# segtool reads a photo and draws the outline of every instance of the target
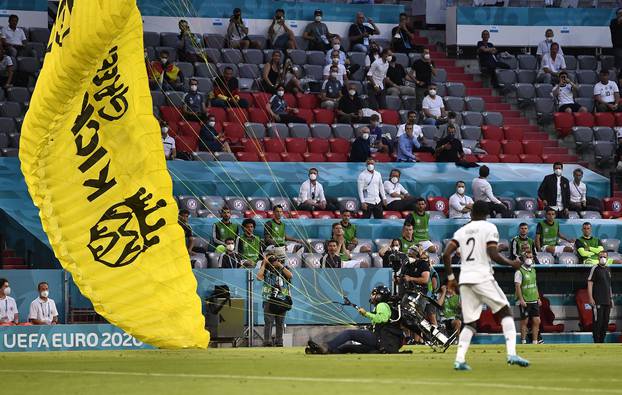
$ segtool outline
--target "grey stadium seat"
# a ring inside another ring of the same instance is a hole
[[[513,70],[518,68],[518,62],[515,56],[511,55],[509,56],[505,56],[505,57],[497,55],[498,56],[500,61],[506,64]]]
[[[222,61],[222,56],[220,50],[215,48],[205,48],[204,50],[207,57],[209,61],[209,63],[221,63]]]
[[[514,213],[515,217],[521,219],[531,219],[535,218],[535,215],[533,211],[521,210],[515,210]]]
[[[176,48],[177,47],[179,42],[178,33],[174,32],[164,32],[160,33],[160,40],[159,44],[153,46],[160,46]]]
[[[175,48],[176,47],[166,46],[158,46],[154,48],[156,53],[156,57],[159,57],[161,52],[164,51],[168,52],[169,56],[169,62],[173,62],[177,61],[177,52]]]
[[[552,91],[553,87],[551,84],[545,83],[539,83],[532,86],[536,87],[535,88],[537,97],[546,98],[551,98],[552,96]]]
[[[313,80],[318,81],[322,81],[323,79],[323,67],[319,65],[315,65],[305,64],[303,67],[305,74],[306,77]]]
[[[445,105],[446,110],[448,111],[461,112],[465,110],[465,102],[463,98],[461,97],[446,96],[444,99]]]
[[[387,95],[386,98],[386,109],[393,110],[397,111],[401,109],[402,104],[401,100],[399,96]]]
[[[191,216],[196,216],[197,210],[201,208],[201,203],[196,197],[188,195],[182,195],[177,197],[180,209],[185,209],[189,211]]]
[[[218,213],[225,205],[225,200],[220,196],[216,196],[211,195],[207,196],[201,196],[200,199],[204,207],[205,207],[210,211],[214,213]]]
[[[231,63],[218,63],[216,64],[218,71],[218,75],[223,75],[224,73],[225,68],[229,67],[232,68],[234,77],[239,77],[239,72],[237,64]]]
[[[535,85],[522,83],[516,83],[515,86],[517,100],[520,105],[526,106],[532,104],[536,95],[536,90],[534,86]]]
[[[340,211],[348,210],[349,211],[358,211],[360,206],[359,203],[358,199],[355,197],[338,197],[337,200],[339,205]]]
[[[326,56],[325,52],[320,51],[307,51],[306,54],[306,62],[302,64],[324,66],[326,62],[325,60]]]
[[[245,122],[246,135],[251,138],[260,139],[266,137],[266,132],[265,127],[262,123],[257,123],[247,122],[246,124]]]
[[[290,137],[289,132],[289,128],[286,124],[280,123],[267,123],[266,128],[267,132],[270,137],[274,137],[284,139],[288,137]]]
[[[314,253],[323,254],[325,251],[325,244],[324,246],[325,240],[323,239],[307,239],[307,242],[312,251],[309,252]]]
[[[374,243],[376,247],[377,252],[378,251],[384,247],[389,245],[391,243],[392,239],[374,239]]]
[[[164,94],[160,91],[151,91],[151,95],[153,104],[155,106],[162,106],[166,104],[166,98]]]
[[[579,263],[578,257],[573,253],[568,253],[566,252],[559,255],[558,260],[559,264],[568,265],[575,265]]]
[[[249,207],[248,203],[245,198],[236,196],[225,196],[224,199],[226,206],[230,208],[231,210],[240,211],[242,212],[249,209]]]
[[[284,211],[291,211],[293,208],[293,203],[289,198],[285,197],[272,197],[270,198],[269,198],[271,205],[272,209],[273,209],[278,205],[280,205]]]
[[[537,259],[540,264],[545,264],[550,265],[555,263],[555,259],[554,256],[549,253],[543,252],[538,252],[537,255]]]
[[[9,157],[18,157],[18,149],[14,148],[4,148],[0,150],[2,155],[0,156]]]
[[[205,43],[207,47],[212,48],[220,49],[224,48],[224,36],[221,34],[216,34],[210,33],[212,34],[204,34],[203,37]]]
[[[510,211],[514,211],[516,208],[516,203],[514,199],[509,197],[498,197],[499,200],[507,206]]]
[[[598,66],[598,62],[595,56],[591,55],[579,55],[577,58],[578,62],[578,66],[579,70],[591,70],[596,71],[596,70]]]
[[[593,98],[593,94],[594,88],[593,84],[578,84],[578,93],[579,97],[586,98]]]
[[[436,69],[436,73],[437,72],[435,76],[432,76],[432,82],[437,83],[435,84],[444,83],[447,81],[447,73],[445,69]]]
[[[580,212],[581,219],[600,219],[602,218],[601,214],[597,211],[584,211]]]
[[[498,84],[504,88],[508,88],[514,85],[517,81],[517,75],[514,70],[498,69],[495,71]]]
[[[256,41],[261,49],[266,49],[267,39],[265,35],[249,35],[249,37],[252,41]]]
[[[167,100],[170,104],[171,105],[177,107],[182,107],[184,103],[184,98],[186,94],[185,92],[181,91],[170,91],[165,93]]]
[[[515,200],[516,204],[516,208],[519,210],[532,211],[536,211],[538,207],[537,201],[535,198],[527,197],[516,197]]]
[[[517,55],[518,64],[518,68],[522,70],[536,70],[537,68],[537,60],[535,56],[528,54],[521,54]]]
[[[311,133],[308,125],[306,124],[289,124],[290,134],[291,137],[304,138],[306,138],[311,137]]]
[[[409,56],[403,53],[393,53],[393,56],[397,63],[403,66],[405,70],[408,66],[409,67]]]
[[[498,112],[486,112],[482,113],[484,119],[484,123],[487,125],[491,125],[500,126],[500,128],[503,124],[503,117],[502,113]]]
[[[183,75],[186,82],[188,82],[188,79],[194,75],[194,67],[191,63],[185,62],[177,62],[176,64],[179,68]]]
[[[601,126],[594,126],[593,129],[594,136],[594,140],[599,141],[606,141],[615,142],[616,138],[616,134],[613,129],[609,127]]]
[[[222,254],[214,252],[209,252],[207,255],[209,268],[220,268],[221,261],[220,257]]]
[[[578,83],[583,84],[596,84],[599,80],[598,76],[595,71],[591,70],[581,70],[577,71],[577,79]]]
[[[229,48],[224,48],[221,50],[222,58],[223,62],[226,63],[239,64],[244,62],[242,53],[237,49]]]
[[[615,68],[615,60],[614,56],[608,55],[601,55],[600,58],[601,66],[601,70],[610,70],[614,68]]]
[[[298,49],[288,49],[287,51],[288,55],[292,61],[294,63],[292,64],[302,65],[306,64],[307,55],[305,51]]]
[[[0,132],[0,148],[8,148],[9,146],[9,139],[7,134],[5,133]]]
[[[515,82],[522,83],[528,83],[532,84],[535,83],[536,77],[536,71],[534,70],[518,70],[516,74]]]
[[[441,136],[441,134],[439,130],[440,129],[433,125],[421,125],[422,130],[424,138],[431,140],[439,140]]]
[[[612,161],[615,150],[615,144],[611,142],[599,141],[593,141],[595,159],[600,162],[606,163]]]
[[[466,88],[464,84],[462,83],[451,82],[447,82],[445,85],[447,89],[447,94],[450,96],[460,97],[464,97],[466,94]]]
[[[481,138],[481,128],[477,126],[462,125],[460,128],[462,138],[468,140],[480,140]]]
[[[32,27],[29,30],[29,35],[30,41],[41,43],[45,45],[47,45],[49,40],[50,34],[50,30],[46,28],[42,28]]]
[[[239,65],[238,69],[240,78],[256,79],[261,77],[261,72],[257,65],[248,63],[244,63]]]
[[[576,70],[577,68],[577,60],[574,56],[570,55],[564,55],[564,59],[566,64],[566,69],[569,70]]]
[[[574,137],[576,145],[577,145],[577,149],[581,150],[587,148],[592,145],[593,139],[593,130],[588,127],[580,127],[576,126],[572,128],[572,133]]]
[[[579,214],[575,211],[569,211],[568,215],[568,219],[579,219],[581,218]]]
[[[4,117],[0,117],[0,132],[6,133],[8,137],[8,135],[16,132],[17,128],[15,120],[12,118]]]
[[[321,268],[321,262],[322,254],[316,253],[305,253],[302,255],[303,259],[304,267],[306,268],[317,269]]]
[[[539,97],[534,99],[534,105],[538,120],[543,121],[551,118],[553,113],[555,110],[555,101],[551,98],[543,98]]]
[[[245,63],[259,65],[263,63],[263,53],[261,50],[257,49],[246,49],[242,50],[242,55],[245,61]]]
[[[20,136],[21,136],[20,133],[12,133],[8,135],[9,141],[9,146],[12,148],[19,148]]]
[[[372,262],[370,254],[366,253],[355,253],[357,254],[352,254],[352,259],[361,261],[360,267],[363,268],[367,268],[372,267]]]
[[[332,131],[329,125],[325,124],[310,124],[311,132],[312,137],[316,138],[320,138],[327,139],[332,137]]]
[[[213,78],[218,76],[218,69],[215,64],[211,63],[195,62],[194,64],[195,70],[195,74],[197,77],[208,78]]]
[[[602,239],[601,242],[606,251],[613,252],[618,252],[620,247],[620,239],[610,238],[606,238],[608,239]]]
[[[383,133],[383,134],[388,133],[390,134],[393,141],[395,141],[397,134],[397,127],[394,125],[387,124],[383,124],[381,128]]]
[[[478,112],[465,111],[461,113],[464,126],[465,125],[481,126],[483,123],[483,117],[482,113]]]
[[[587,98],[577,97],[579,98],[575,98],[575,102],[581,106],[585,107],[586,108],[588,112],[592,112],[594,107],[594,102],[592,98]]]
[[[334,124],[332,125],[333,135],[338,138],[343,138],[349,140],[353,138],[354,136],[354,132],[351,125],[347,124]]]
[[[464,98],[464,100],[466,105],[466,109],[469,111],[474,111],[481,112],[485,111],[485,103],[483,99],[480,97],[476,97],[468,96]]]
[[[302,258],[300,255],[296,254],[288,253],[286,259],[287,263],[287,267],[295,269],[303,267],[302,266]]]

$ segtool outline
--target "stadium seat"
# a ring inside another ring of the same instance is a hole
[[[493,125],[483,125],[481,128],[483,136],[484,139],[491,140],[500,141],[504,139],[503,136],[503,131],[499,126]],[[508,138],[508,140],[514,140],[516,139],[512,139]]]
[[[286,152],[286,148],[285,143],[283,140],[275,138],[265,138],[264,141],[265,151],[271,153],[279,153]]]
[[[280,162],[282,161],[281,157],[279,153],[269,152],[264,152],[260,154],[260,159],[261,161],[272,162]]]
[[[320,153],[304,153],[303,156],[305,162],[325,162],[325,159],[324,154]]]
[[[326,140],[332,137],[332,132],[331,127],[327,124],[319,123],[315,123],[310,125],[310,127],[311,135],[315,138]]]
[[[285,143],[287,148],[287,152],[290,153],[299,153],[301,154],[307,152],[307,142],[305,138],[291,138],[291,137],[285,139]]]
[[[243,139],[240,141],[243,147],[243,151],[249,153],[254,153],[258,154],[264,151],[263,142],[262,140],[252,139]]]
[[[485,163],[497,163],[499,162],[499,158],[498,155],[494,155],[486,154],[488,155],[483,155],[479,154],[481,155],[477,155],[479,161]]]
[[[302,257],[303,259],[303,267],[313,269],[317,269],[321,268],[321,262],[322,254],[320,253],[303,253]]]
[[[541,321],[540,330],[545,333],[559,333],[564,331],[564,324],[554,324],[555,316],[551,308],[549,299],[540,293],[540,298],[541,304],[539,309]]]
[[[497,156],[501,153],[501,144],[500,142],[496,140],[492,140],[482,139],[480,142],[480,146],[488,155],[492,155]]]
[[[301,124],[295,123],[297,124],[289,124],[289,135],[293,138],[306,138],[311,137],[311,132],[308,125],[306,124]]]
[[[308,138],[307,143],[308,151],[311,153],[317,153],[324,154],[330,151],[330,147],[328,139],[322,138]]]
[[[552,254],[544,252],[538,252],[537,255],[537,259],[540,264],[543,264],[550,265],[555,263],[555,258]]]
[[[240,123],[234,122],[223,122],[223,129],[225,137],[231,141],[235,143],[239,141],[245,137],[245,132],[244,128]]]
[[[213,213],[218,213],[225,205],[225,200],[220,196],[208,195],[210,196],[200,196],[200,200],[204,207]]]
[[[587,289],[578,289],[575,295],[575,300],[578,312],[579,318],[579,327],[581,331],[591,332],[593,324],[592,308],[589,302],[589,298],[588,294]],[[608,328],[607,328],[609,332],[613,332],[617,329],[615,323],[609,323]]]
[[[196,197],[188,195],[182,195],[177,197],[177,200],[179,204],[179,208],[188,210],[191,216],[196,216],[198,209],[202,208],[202,204],[200,202]]]
[[[593,132],[593,139],[597,141],[608,141],[612,143],[616,141],[616,134],[611,127],[603,126],[596,126],[592,128]],[[606,114],[611,115],[610,112]]]
[[[270,209],[273,210],[278,205],[280,205],[285,212],[291,212],[293,209],[293,203],[289,198],[285,197],[277,196],[279,197],[271,197],[269,198],[270,204]]]
[[[616,121],[614,115],[611,113],[599,112],[594,114],[594,119],[596,127],[597,126],[604,126],[612,128],[615,126]]]
[[[303,158],[301,153],[281,153],[281,161],[284,162],[303,162]]]
[[[593,127],[594,125],[594,118],[593,114],[585,112],[586,113],[573,113],[574,119],[574,124],[577,126]]]
[[[587,149],[588,147],[592,145],[593,139],[593,132],[592,128],[576,126],[572,128],[572,134],[574,138],[576,146],[578,151]]]
[[[505,126],[501,129],[503,129],[504,135],[504,139],[507,140],[522,141],[524,137],[524,129],[519,126]]]
[[[270,98],[270,94],[269,93],[261,92],[253,92],[252,95],[255,107],[266,110],[266,105],[268,102]]]
[[[250,122],[258,123],[262,124],[266,124],[269,122],[269,118],[268,114],[265,109],[261,108],[254,108],[254,107],[248,109],[249,118]]]
[[[340,211],[358,211],[360,206],[359,207],[359,202],[357,198],[353,197],[338,197],[337,200],[339,205]]]
[[[573,253],[568,253],[564,252],[558,256],[558,261],[560,264],[569,265],[574,265],[579,263],[578,257]]]
[[[449,204],[448,199],[445,198],[440,196],[431,196],[427,198],[427,206],[429,210],[434,211],[442,212],[446,215],[448,215]]]
[[[269,214],[265,211],[251,210],[246,210],[244,213],[244,218],[261,219],[269,218]]]
[[[519,155],[524,153],[523,150],[523,146],[520,141],[513,141],[503,140],[501,144],[503,149],[503,153],[507,155]]]
[[[383,214],[383,218],[386,219],[402,219],[402,216],[400,212],[398,211],[384,211]]]
[[[242,151],[244,152],[239,152],[235,153],[237,160],[243,162],[259,162],[259,156],[257,152],[248,152]]]
[[[397,112],[398,111],[392,110],[382,109],[384,110],[379,110],[380,116],[381,114],[382,121],[384,124],[397,125],[400,123],[399,116]]]
[[[390,155],[389,154],[376,152],[377,153],[372,153],[371,156],[376,162],[386,163],[388,162],[392,162],[392,159]]]
[[[260,139],[265,138],[266,136],[266,130],[264,124],[260,123],[249,122],[245,123],[246,134],[249,138]]]
[[[564,137],[570,134],[573,126],[575,126],[575,120],[573,114],[564,112],[558,112],[553,114],[553,117],[555,128],[559,137]]]
[[[611,252],[619,252],[620,244],[620,239],[611,238],[607,238],[605,239],[601,239],[601,243],[605,250]]]
[[[614,197],[608,197],[603,199],[603,202],[604,210],[619,214],[618,216],[622,215],[622,198]]]
[[[303,109],[309,109],[313,110],[317,109],[318,105],[318,103],[317,96],[312,94],[304,94],[298,93],[296,96],[298,104],[298,108]],[[317,118],[317,113],[315,113],[316,115],[316,120]],[[328,123],[333,123],[331,122],[325,122]],[[331,110],[326,110],[329,111]]]
[[[348,155],[350,151],[350,143],[347,139],[339,138],[330,138],[329,141],[332,154],[333,153],[338,153]]]
[[[341,153],[330,152],[325,154],[326,161],[329,162],[347,162],[348,158],[347,154]]]
[[[477,324],[478,328],[478,332],[487,333],[502,333],[502,328],[500,324],[495,317],[490,309],[491,308],[486,308],[481,314]]]
[[[321,123],[330,125],[334,123],[335,119],[335,115],[334,111],[326,109],[322,109],[314,108],[313,111],[315,118],[316,123]]]
[[[523,141],[523,152],[530,155],[541,156],[543,153],[544,147],[541,141],[533,140],[535,141]]]
[[[312,211],[312,214],[313,218],[320,219],[332,219],[337,218],[333,212],[331,211]]]

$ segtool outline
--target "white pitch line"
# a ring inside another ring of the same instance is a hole
[[[622,390],[610,389],[571,388],[514,384],[459,382],[451,382],[445,381],[397,379],[393,380],[360,378],[337,378],[270,376],[255,376],[220,374],[167,373],[139,372],[76,370],[26,369],[0,369],[1,373],[18,373],[80,375],[121,376],[144,377],[185,378],[214,380],[212,379],[222,379],[252,381],[271,381],[298,382],[357,384],[376,384],[399,385],[407,384],[418,385],[467,386],[484,388],[563,392],[568,393],[603,393],[622,394]],[[467,371],[458,373],[468,375]]]

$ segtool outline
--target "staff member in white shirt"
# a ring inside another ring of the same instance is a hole
[[[17,26],[19,20],[18,16],[13,14],[9,16],[8,21],[8,26],[3,27],[0,31],[0,44],[6,48],[9,56],[16,57],[18,53],[24,46],[27,40],[26,36],[23,29],[18,27]]]
[[[569,209],[576,211],[602,211],[602,207],[596,204],[597,200],[592,198],[588,201],[587,192],[587,188],[586,184],[582,182],[583,172],[581,168],[576,168],[573,172],[573,180],[570,184],[570,198]]]
[[[599,74],[601,80],[596,84],[594,86],[594,92],[595,110],[598,112],[615,112],[619,111],[619,99],[620,101],[619,89],[616,83],[612,81],[609,81],[609,74],[608,70],[601,70]]]
[[[161,133],[164,151],[166,160],[174,160],[176,156],[176,144],[174,138],[167,134],[169,130],[167,123],[163,122],[161,125]]]
[[[368,93],[368,98],[369,108],[376,110],[382,108],[386,108],[386,100],[385,81],[387,81],[387,71],[389,67],[389,64],[392,59],[392,53],[390,49],[384,49],[381,54],[381,57],[375,60],[371,65],[367,74],[369,84]]]
[[[390,170],[391,171],[389,180],[384,181],[384,190],[387,197],[387,210],[394,211],[411,211],[415,210],[416,202],[416,198],[408,194],[408,192],[399,182],[402,173],[397,169]]]
[[[0,278],[0,325],[17,325],[19,322],[19,318],[17,306],[15,301],[16,300],[9,296],[11,292],[8,280],[4,278]]]
[[[465,194],[465,183],[462,181],[458,181],[456,184],[456,192],[449,199],[449,219],[471,219],[470,213],[472,209],[474,200]]]
[[[366,162],[366,170],[365,170],[359,174],[357,182],[359,198],[361,203],[361,208],[363,212],[363,218],[369,218],[373,215],[374,218],[379,219],[383,218],[383,206],[386,206],[387,202],[381,174],[375,170],[375,161],[370,158]]]
[[[322,184],[317,181],[319,172],[316,168],[310,168],[308,174],[309,179],[302,183],[299,192],[299,201],[298,210],[308,211],[323,210],[335,211],[337,208],[333,198],[326,198]]]
[[[546,54],[542,57],[542,68],[539,74],[538,73],[537,81],[541,83],[557,83],[559,80],[559,72],[566,69],[566,65],[565,60],[563,56],[559,54],[559,45],[556,43],[552,43],[550,47],[550,52]]]
[[[487,203],[489,210],[489,215],[494,218],[497,214],[501,214],[503,218],[511,218],[514,216],[510,211],[493,193],[491,184],[487,181],[490,171],[488,167],[484,165],[479,168],[479,177],[472,180],[472,185],[473,199],[475,202],[479,201],[483,201]]]
[[[545,32],[545,40],[541,41],[538,45],[536,54],[541,61],[542,57],[550,52],[550,48],[554,42],[553,43],[554,34],[553,30],[549,28]],[[563,51],[559,43],[557,43],[559,47],[559,55],[564,55]]]
[[[38,284],[38,291],[40,296],[32,302],[30,306],[29,319],[30,322],[35,325],[53,325],[58,324],[58,312],[54,301],[49,298],[49,287],[47,282],[42,282]]]

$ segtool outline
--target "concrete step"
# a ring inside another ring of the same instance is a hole
[[[2,256],[5,257],[15,257],[16,255],[14,250],[10,249],[7,249],[3,251]]]
[[[2,267],[3,270],[25,270],[29,269],[29,267],[25,265],[10,265],[4,264]]]
[[[8,265],[24,265],[24,259],[20,257],[4,257],[2,261],[5,266]]]

